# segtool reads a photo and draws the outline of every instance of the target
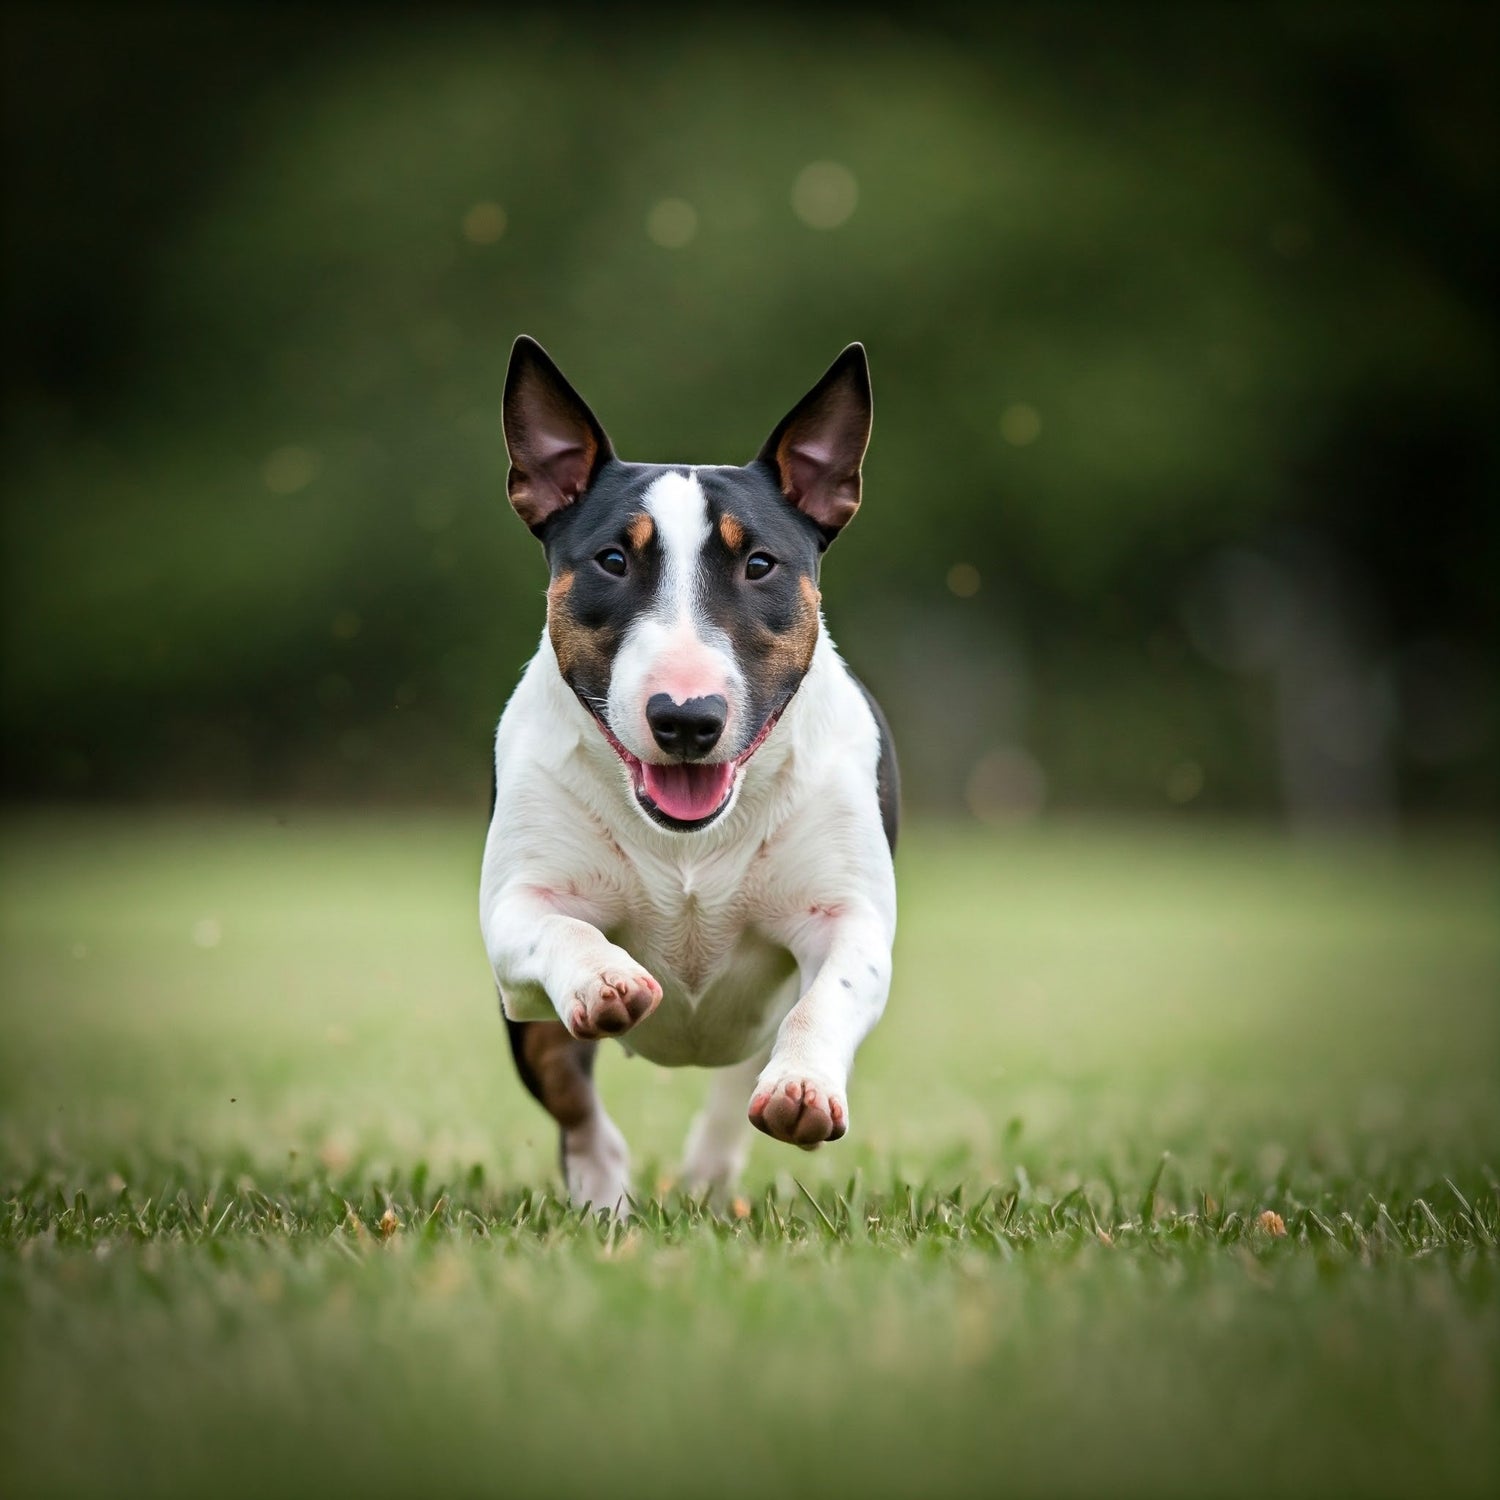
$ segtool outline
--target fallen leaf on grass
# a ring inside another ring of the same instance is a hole
[[[388,1238],[401,1227],[401,1221],[392,1205],[388,1205],[377,1225],[379,1232],[383,1238]]]
[[[1273,1210],[1267,1209],[1260,1214],[1257,1221],[1259,1227],[1271,1236],[1276,1238],[1285,1237],[1287,1232],[1283,1218]]]

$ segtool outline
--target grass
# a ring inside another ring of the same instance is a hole
[[[590,1223],[557,1200],[553,1134],[512,1076],[473,917],[480,827],[442,816],[56,815],[12,816],[3,841],[3,1041],[0,1056],[0,1487],[8,1494],[764,1494],[768,1485],[830,1494],[1482,1494],[1500,1481],[1494,1441],[1500,1338],[1500,880],[1492,852],[1462,839],[1294,846],[1256,831],[1067,828],[1008,835],[916,828],[902,851],[903,918],[893,1004],[856,1068],[850,1140],[810,1156],[758,1141],[739,1212],[715,1213],[670,1188],[671,1163],[699,1094],[698,1080],[610,1054],[600,1082],[640,1161],[641,1216],[627,1226]]]

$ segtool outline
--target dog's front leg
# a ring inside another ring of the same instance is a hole
[[[780,1025],[769,1061],[755,1084],[748,1111],[752,1125],[777,1139],[807,1148],[842,1137],[849,1127],[848,1078],[856,1049],[881,1015],[889,992],[892,927],[872,905],[858,903],[832,913],[817,908],[792,937],[791,949],[807,982],[805,992]]]
[[[610,942],[598,927],[565,909],[579,904],[577,898],[542,885],[515,882],[504,886],[483,917],[486,946],[508,1013],[529,987],[543,990],[560,1020],[573,1036],[586,1041],[622,1035],[650,1015],[661,999],[662,989],[657,980],[620,947]],[[536,1019],[519,1013],[515,1019]]]
[[[751,1138],[744,1111],[745,1090],[752,1087],[767,1058],[763,1048],[757,1054],[741,1062],[716,1070],[711,1078],[705,1103],[691,1125],[684,1152],[683,1185],[694,1196],[709,1190],[720,1203],[734,1187],[745,1164]]]

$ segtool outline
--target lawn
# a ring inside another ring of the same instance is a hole
[[[637,1153],[642,1217],[613,1227],[586,1222],[558,1202],[552,1130],[514,1078],[476,929],[477,817],[285,813],[12,815],[4,826],[0,1105],[0,1490],[9,1495],[738,1495],[1485,1494],[1496,1486],[1500,1319],[1500,865],[1478,839],[1293,843],[1248,828],[1059,826],[1007,834],[918,826],[901,849],[902,921],[892,1004],[854,1073],[851,1137],[810,1156],[757,1139],[742,1202],[717,1215],[672,1190],[671,1170],[702,1082],[611,1053],[600,1061],[602,1089]]]

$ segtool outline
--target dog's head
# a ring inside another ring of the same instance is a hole
[[[720,467],[626,463],[616,458],[604,429],[537,342],[522,336],[512,350],[503,406],[511,504],[544,545],[551,573],[546,621],[559,668],[620,759],[642,814],[667,829],[692,830],[708,826],[734,803],[744,766],[776,724],[809,667],[820,630],[818,575],[821,553],[853,515],[860,501],[860,469],[871,426],[871,395],[864,349],[851,344],[775,429],[749,465]]]

